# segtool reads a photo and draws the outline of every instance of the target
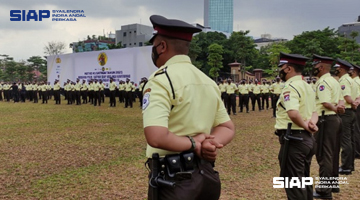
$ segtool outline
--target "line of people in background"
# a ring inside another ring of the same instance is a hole
[[[249,113],[249,100],[251,101],[252,107],[252,111],[256,111],[255,110],[256,103],[259,111],[271,108],[273,109],[273,117],[276,117],[275,111],[276,103],[278,99],[282,89],[284,87],[284,83],[280,81],[280,78],[276,78],[276,80],[273,80],[272,83],[269,81],[265,81],[261,82],[257,80],[253,81],[242,80],[235,84],[231,79],[228,79],[218,83],[219,88],[221,92],[221,97],[223,101],[229,115],[231,115],[231,110],[235,116],[236,114],[236,96],[238,93],[239,100],[238,105],[240,108],[239,112],[242,113],[245,107],[247,113]],[[269,104],[269,98],[271,99]]]
[[[81,83],[78,78],[75,83],[68,79],[61,88],[59,80],[55,80],[54,84],[52,87],[49,82],[42,82],[14,83],[13,84],[5,83],[0,84],[0,101],[12,102],[26,102],[26,100],[36,103],[38,103],[39,98],[43,104],[47,104],[49,99],[51,99],[54,95],[55,104],[60,104],[63,95],[68,105],[74,104],[79,105],[88,103],[95,106],[101,106],[101,103],[104,103],[105,96],[109,96],[110,100],[110,107],[116,107],[116,97],[118,97],[119,102],[125,104],[125,108],[133,108],[133,102],[136,102],[136,98],[139,98],[140,106],[142,106],[142,89],[147,80],[146,78],[142,78],[138,86],[128,79],[125,81],[120,80],[118,85],[113,79],[110,79],[109,90],[107,94],[105,84],[100,80],[95,79],[88,82],[83,79]]]

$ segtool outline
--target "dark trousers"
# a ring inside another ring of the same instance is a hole
[[[101,91],[94,91],[94,106],[96,106],[97,105],[97,101],[99,106],[101,106]]]
[[[224,105],[227,109],[228,94],[226,92],[222,92],[221,95],[221,99],[223,100],[224,104]]]
[[[57,104],[61,104],[61,101],[60,90],[54,90],[54,96],[56,103]]]
[[[139,91],[138,95],[140,104],[140,107],[142,107],[143,101],[143,93]]]
[[[72,96],[73,98],[72,91],[68,91],[66,92],[67,94],[67,99],[68,103],[66,104],[72,104],[73,101]]]
[[[227,103],[227,111],[229,115],[232,108],[233,114],[236,114],[236,95],[234,94],[228,94]]]
[[[9,102],[11,98],[10,95],[10,90],[4,90],[4,98],[5,98],[7,102]]]
[[[240,101],[240,112],[244,111],[243,110],[243,107],[245,107],[247,112],[249,111],[249,106],[248,104],[249,98],[248,94],[242,94]]]
[[[115,91],[110,91],[110,106],[114,106],[115,108],[116,104],[116,100],[115,97],[116,91],[114,90]]]
[[[212,164],[209,162],[205,161],[200,163],[199,163],[198,167],[192,173],[192,178],[185,180],[176,180],[173,178],[166,177],[165,179],[176,183],[176,187],[172,188],[166,187],[158,187],[158,199],[165,200],[218,200],[220,196],[221,190],[221,184],[218,172],[214,170]],[[152,198],[152,191],[149,185],[148,196],[148,200],[157,200]]]
[[[132,98],[132,92],[130,91],[126,91],[125,96],[125,107],[126,109],[129,105],[131,108],[133,103]]]
[[[12,91],[13,95],[12,97],[13,97],[14,102],[19,102],[19,92],[17,91]]]
[[[38,91],[39,95],[39,99],[42,99],[43,95],[42,96],[42,91],[40,91],[42,90]]]
[[[254,100],[255,97],[253,92],[249,92],[249,99],[251,100],[248,100],[252,103],[252,107],[255,107],[255,104],[254,106],[255,102],[255,98]]]
[[[92,105],[94,102],[94,92],[95,91],[92,90],[88,91],[89,99],[89,101]]]
[[[28,91],[27,92],[29,97],[29,101],[33,101],[33,92],[34,91],[30,90]]]
[[[310,171],[311,159],[315,152],[314,148],[314,144],[315,140],[310,133],[305,131],[301,133],[293,134],[291,135],[295,137],[299,137],[303,138],[303,141],[299,141],[291,140],[289,141],[289,145],[287,159],[285,166],[284,177],[297,177],[301,180],[302,177],[310,177]],[[293,188],[287,188],[285,189],[288,199],[299,200],[313,200],[313,188],[311,184],[304,189],[295,187]],[[279,139],[281,146],[278,157],[280,165],[283,160],[284,143],[283,134]]]
[[[104,102],[105,96],[104,91],[103,89],[101,92],[100,90],[100,98],[102,102],[103,104]]]
[[[0,101],[3,101],[3,93],[1,89],[0,92]]]
[[[34,103],[38,103],[38,96],[37,91],[33,91],[33,95]]]
[[[85,105],[88,101],[87,100],[87,91],[81,91],[82,99],[82,103],[84,104],[85,102]]]
[[[341,118],[336,115],[331,115],[329,116],[325,116],[324,128],[325,129],[321,130],[321,126],[318,122],[319,131],[315,134],[316,144],[316,159],[319,165],[319,177],[327,177],[329,181],[331,177],[336,177],[336,174],[334,174],[334,171],[338,171],[338,165],[334,169],[334,158],[336,158],[335,154],[337,153],[336,148],[337,137],[340,133],[341,127]],[[321,187],[315,189],[319,193],[331,194],[332,189],[330,184],[325,184],[321,184]],[[322,146],[320,146],[320,140],[319,133],[323,130]],[[320,157],[319,151],[322,147],[322,153]],[[322,187],[328,185],[327,187]]]
[[[265,109],[264,104],[266,101],[266,109],[270,108],[269,107],[269,94],[268,93],[264,93],[263,95],[262,93],[262,109]]]
[[[20,98],[21,102],[25,102],[26,96],[26,91],[21,91],[20,96]]]
[[[358,106],[356,112],[356,120],[354,132],[355,149],[355,155],[356,157],[360,157],[360,106]]]
[[[261,109],[260,94],[253,94],[254,96],[254,98],[252,98],[252,109],[254,112],[255,108],[255,104],[257,103],[259,111],[261,110]]]
[[[43,91],[41,92],[42,96],[42,103],[46,103],[47,104],[48,103],[47,92],[48,91]]]
[[[353,142],[352,144],[353,138],[353,128],[355,121],[355,113],[354,111],[350,109],[346,109],[344,114],[340,115],[341,119],[342,119],[342,123],[341,152],[341,168],[345,170],[350,170],[354,168],[354,155]]]
[[[120,103],[124,103],[125,101],[125,96],[126,92],[124,90],[120,90],[122,91],[119,91],[119,101]]]
[[[276,104],[279,98],[279,95],[277,94],[273,94],[273,99],[271,100],[274,100],[270,103],[272,103],[273,111],[273,117],[276,117]]]
[[[75,91],[76,101],[76,105],[81,105],[81,96],[80,91]]]

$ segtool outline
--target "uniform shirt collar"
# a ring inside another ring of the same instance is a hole
[[[191,61],[189,56],[185,55],[176,55],[172,57],[164,64],[164,65],[159,68],[160,69],[162,69],[173,64],[183,62],[190,63],[191,65]]]
[[[350,77],[348,73],[347,73],[343,75],[339,80],[342,80]]]
[[[290,82],[298,80],[302,80],[302,76],[301,75],[298,75],[294,76],[287,80],[286,83],[290,83]]]
[[[323,75],[319,78],[319,81],[324,79],[328,77],[331,77],[331,74],[329,72]]]

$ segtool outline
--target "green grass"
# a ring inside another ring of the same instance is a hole
[[[100,107],[95,107],[88,104],[79,106],[62,104],[56,106],[52,100],[47,105],[30,103],[12,103],[0,102],[0,199],[146,199],[147,189],[147,171],[144,166],[146,142],[143,134],[141,110],[137,101],[133,108],[123,108],[123,104],[118,104],[116,108],[110,108],[107,102]],[[232,142],[220,151],[216,166],[222,180],[222,199],[286,199],[284,189],[273,189],[272,184],[272,178],[279,175],[279,167],[277,157],[279,146],[277,137],[273,133],[275,120],[271,118],[272,112],[270,111],[243,113],[231,117],[236,125],[236,136]],[[349,177],[349,185],[341,185],[341,194],[334,194],[334,199],[359,199],[360,179],[358,170]],[[312,165],[312,177],[318,176],[318,166],[314,157]],[[356,166],[359,166],[359,160],[356,160]]]

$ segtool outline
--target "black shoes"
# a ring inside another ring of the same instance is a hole
[[[340,188],[332,188],[332,193],[340,193]]]
[[[316,190],[313,194],[313,198],[318,199],[332,199],[332,194],[331,193],[329,194],[321,193],[317,193]]]
[[[344,175],[351,175],[352,174],[352,170],[350,169],[342,169],[340,166],[339,169],[339,174]]]

